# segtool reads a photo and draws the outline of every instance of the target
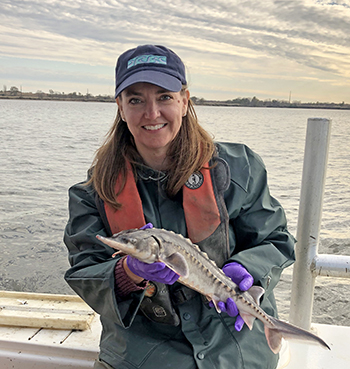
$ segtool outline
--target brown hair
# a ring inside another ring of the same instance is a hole
[[[142,162],[142,159],[136,149],[133,138],[127,126],[126,122],[122,120],[119,110],[118,111],[114,123],[109,131],[103,144],[96,152],[91,168],[92,175],[88,183],[93,185],[100,198],[116,209],[120,208],[117,197],[124,187],[126,179],[126,159],[132,164],[136,162]],[[187,115],[183,118],[179,132],[172,142],[167,153],[168,159],[168,178],[166,190],[168,196],[173,197],[179,192],[192,173],[201,169],[206,162],[208,162],[215,152],[215,148],[212,137],[208,133],[199,123],[191,99],[188,103]],[[119,193],[115,194],[115,183],[120,173],[123,179],[122,186]],[[186,87],[181,90],[181,93],[185,93]]]

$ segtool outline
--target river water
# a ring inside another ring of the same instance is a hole
[[[68,217],[67,206],[67,191],[70,186],[85,179],[94,153],[113,121],[116,111],[116,104],[76,102],[9,100],[0,100],[0,248],[0,289],[22,291],[71,294],[72,292],[63,279],[64,272],[69,267],[66,249],[62,241],[63,231]],[[321,230],[320,253],[350,255],[350,157],[348,146],[350,139],[350,111],[332,110],[213,107],[197,106],[196,110],[201,123],[217,140],[245,143],[261,155],[267,167],[271,192],[285,208],[291,233],[296,234],[301,179],[307,120],[311,117],[331,118],[333,122]],[[316,284],[313,322],[350,326],[350,280],[318,278]],[[281,318],[288,319],[292,268],[288,268],[283,274],[280,283],[275,290]]]

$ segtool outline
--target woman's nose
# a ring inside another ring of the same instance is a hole
[[[158,105],[156,101],[149,101],[146,106],[145,113],[145,118],[149,120],[154,120],[160,116],[160,110]]]

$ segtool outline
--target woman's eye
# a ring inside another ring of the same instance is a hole
[[[138,98],[131,98],[129,101],[129,103],[133,105],[138,104],[142,101]]]
[[[162,95],[160,98],[160,100],[165,101],[172,99],[172,96],[170,95],[165,94],[167,95]]]

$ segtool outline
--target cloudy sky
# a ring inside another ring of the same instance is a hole
[[[24,92],[42,90],[46,93],[50,90],[68,93],[75,92],[112,95],[114,90],[114,70],[116,59],[121,52],[141,44],[163,44],[178,53],[186,65],[191,95],[208,99],[224,100],[239,97],[250,97],[280,99],[288,100],[291,91],[292,100],[350,103],[350,0],[178,0],[174,1],[158,0],[83,0],[0,0],[0,88],[16,86]]]

